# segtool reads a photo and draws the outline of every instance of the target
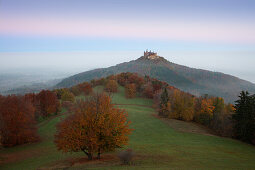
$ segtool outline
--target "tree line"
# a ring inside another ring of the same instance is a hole
[[[97,154],[97,158],[100,159],[102,153],[115,150],[116,148],[120,148],[127,144],[128,140],[128,135],[133,131],[129,127],[130,123],[127,119],[127,114],[124,109],[116,108],[111,102],[111,98],[109,94],[117,92],[118,84],[113,80],[109,80],[105,86],[105,92],[101,93],[93,93],[93,88],[96,84],[85,82],[73,87],[69,88],[56,89],[52,91],[44,90],[37,94],[32,93],[21,96],[12,95],[10,96],[0,96],[0,130],[1,144],[5,147],[10,147],[27,143],[39,142],[40,138],[37,132],[37,123],[51,116],[59,113],[61,107],[65,107],[68,109],[69,113],[64,120],[57,124],[56,129],[55,139],[54,141],[58,150],[65,152],[77,152],[81,151],[85,153],[90,161],[95,153]],[[86,99],[76,100],[75,96],[87,96]]]
[[[205,95],[198,97],[180,90],[162,81],[146,76],[140,76],[136,73],[121,73],[117,75],[113,75],[95,80],[91,81],[92,85],[102,85],[110,92],[117,92],[117,83],[125,88],[125,94],[127,98],[142,97],[153,99],[155,108],[157,109],[159,116],[172,119],[176,119],[186,121],[192,121],[208,127],[214,131],[217,135],[236,138],[246,142],[255,144],[255,97],[247,92],[241,92],[239,98],[234,105],[230,103],[225,103],[224,98]]]
[[[40,140],[37,130],[37,123],[47,118],[60,112],[61,107],[66,107],[72,114],[58,124],[55,139],[57,147],[65,152],[74,152],[80,150],[87,154],[88,158],[93,158],[93,153],[97,153],[99,158],[101,153],[112,150],[126,144],[128,139],[127,136],[131,131],[128,126],[127,115],[124,110],[115,108],[111,103],[110,94],[118,92],[119,85],[125,87],[125,94],[126,98],[143,97],[154,100],[154,106],[157,110],[160,117],[196,122],[206,126],[214,130],[218,135],[236,138],[249,143],[255,143],[255,97],[247,92],[242,92],[237,100],[235,105],[225,103],[223,98],[210,96],[206,95],[198,97],[182,91],[162,81],[146,76],[141,76],[135,73],[121,73],[116,75],[112,75],[105,78],[96,79],[76,85],[70,88],[66,88],[51,90],[44,90],[37,94],[32,93],[21,96],[0,96],[0,126],[1,144],[6,147],[35,142]],[[93,88],[100,85],[104,87],[105,94],[94,94]],[[76,100],[77,96],[84,96],[93,96],[83,100]],[[74,136],[78,138],[72,142],[69,141]],[[118,128],[126,130],[121,132]],[[72,130],[77,128],[77,132]],[[81,144],[83,140],[86,144]],[[75,134],[79,131],[80,135]],[[104,98],[103,102],[100,98]]]
[[[57,115],[60,111],[62,106],[70,108],[75,101],[75,96],[83,94],[88,95],[92,93],[92,87],[90,83],[85,82],[69,89],[65,88],[64,89],[48,90],[43,90],[37,94],[33,93],[29,93],[22,96],[13,95],[5,96],[0,96],[0,141],[2,146],[6,147],[10,147],[27,143],[39,142],[40,138],[37,132],[37,124],[53,115]]]
[[[55,93],[48,90],[44,90],[37,94],[27,94],[24,96],[8,95],[10,96],[0,96],[0,126],[1,144],[5,147],[10,147],[26,143],[30,143],[39,141],[39,136],[37,133],[37,123],[50,116],[57,114],[60,110],[60,104]]]

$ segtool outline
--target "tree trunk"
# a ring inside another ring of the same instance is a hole
[[[92,160],[93,159],[93,155],[91,153],[88,153],[87,157],[88,155],[88,160]]]
[[[87,155],[88,159],[88,160],[92,160],[93,158],[93,154],[91,153],[86,152],[83,148],[82,151]]]
[[[100,149],[98,149],[98,152],[97,159],[100,159],[101,157]]]

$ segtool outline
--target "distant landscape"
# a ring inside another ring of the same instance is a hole
[[[85,169],[112,170],[170,170],[255,170],[255,0],[105,0],[0,0],[0,170],[81,170]]]
[[[1,70],[0,77],[0,94],[5,95],[14,94],[18,94],[23,95],[26,93],[38,92],[42,90],[43,89],[50,89],[52,88],[62,80],[62,79],[75,73],[76,72],[70,72],[68,73],[60,70],[51,72],[49,69],[42,69],[30,68],[32,69],[27,68],[27,69],[3,70]]]

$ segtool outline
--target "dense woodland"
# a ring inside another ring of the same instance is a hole
[[[111,67],[93,70],[81,73],[67,78],[60,82],[57,86],[58,88],[69,87],[73,86],[86,81],[90,81],[94,79],[105,77],[115,74],[119,74],[124,72],[128,72],[137,73],[143,76],[147,75],[153,78],[166,82],[172,86],[177,87],[181,90],[197,96],[201,96],[205,94],[221,97],[228,103],[234,104],[234,102],[237,98],[238,94],[243,90],[246,90],[252,93],[255,93],[255,84],[238,78],[233,76],[217,72],[215,72],[199,69],[192,68],[181,65],[176,64],[168,61],[164,58],[160,57],[156,59],[148,59],[144,57],[141,57],[136,60],[133,60],[129,62],[125,62]]]
[[[112,75],[105,78],[95,79],[90,82],[85,82],[69,88],[56,89],[52,91],[44,90],[36,94],[32,93],[21,96],[0,96],[0,124],[1,144],[5,147],[11,147],[17,145],[41,141],[37,131],[37,123],[43,121],[49,117],[59,114],[61,107],[66,107],[71,114],[58,124],[55,140],[58,149],[67,152],[73,152],[82,151],[87,155],[89,159],[93,159],[93,154],[97,153],[99,159],[101,153],[114,150],[127,144],[128,136],[132,131],[129,127],[130,122],[127,119],[127,113],[123,110],[116,108],[111,102],[110,96],[117,92],[119,85],[125,87],[125,94],[126,98],[143,97],[148,98],[153,100],[159,116],[171,119],[177,119],[185,121],[192,121],[211,128],[217,135],[236,138],[246,142],[255,144],[255,96],[251,95],[247,92],[241,92],[240,96],[235,105],[229,104],[224,102],[223,98],[210,96],[207,95],[199,97],[184,92],[166,83],[147,76],[140,76],[134,73],[123,73],[116,75]],[[100,85],[104,87],[105,93],[97,94],[93,93],[93,88]],[[84,100],[77,100],[76,97],[82,95],[89,96]]]

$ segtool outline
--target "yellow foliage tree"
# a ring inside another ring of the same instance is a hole
[[[69,90],[65,89],[62,93],[61,96],[61,100],[64,101],[74,102],[75,100],[75,95],[74,97],[73,92],[72,94]]]

